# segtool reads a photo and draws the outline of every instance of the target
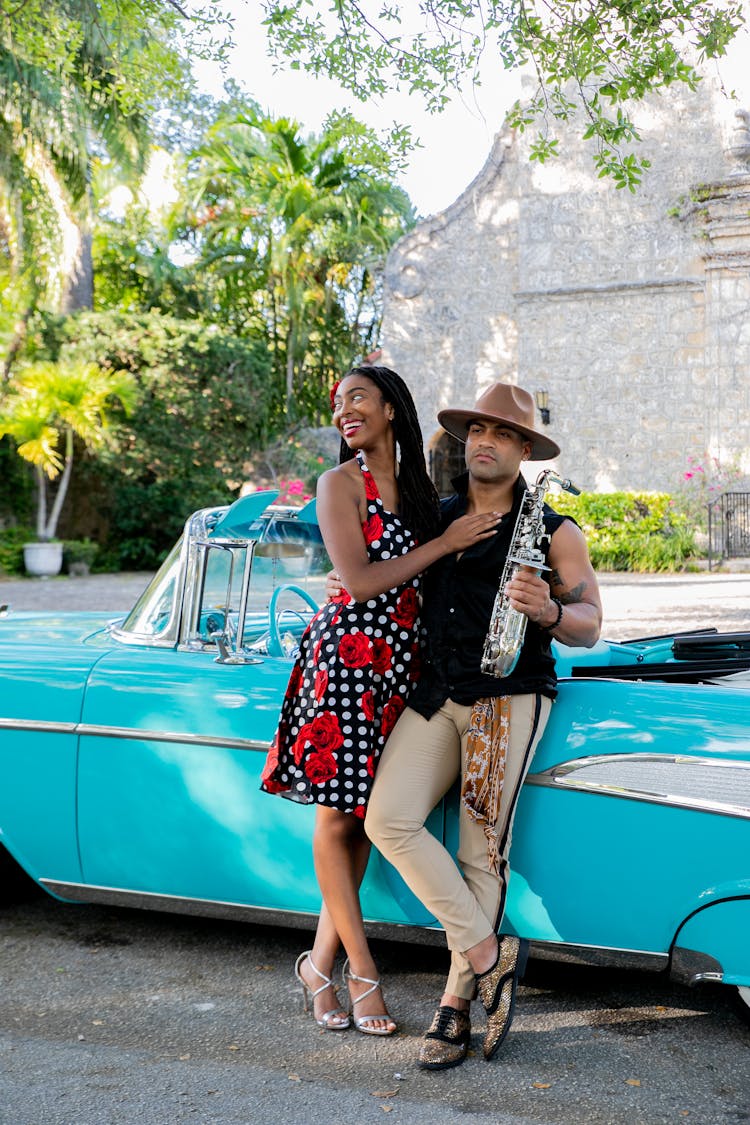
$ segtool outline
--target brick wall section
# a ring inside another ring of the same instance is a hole
[[[750,135],[745,159],[742,129],[747,123],[708,78],[697,93],[675,91],[641,106],[636,117],[652,169],[635,196],[597,178],[588,143],[581,141],[577,123],[561,134],[561,159],[543,166],[528,162],[528,138],[501,129],[483,171],[449,209],[421,223],[394,247],[387,262],[383,360],[398,369],[414,390],[427,443],[437,438],[436,411],[448,405],[470,405],[486,385],[498,378],[549,391],[550,433],[563,448],[558,467],[585,488],[604,491],[622,488],[672,490],[680,483],[688,455],[712,454],[725,463],[737,456],[750,473]]]

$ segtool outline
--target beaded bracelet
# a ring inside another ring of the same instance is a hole
[[[559,598],[555,597],[551,597],[551,601],[557,606],[557,616],[554,622],[550,625],[540,626],[543,631],[550,633],[556,629],[560,623],[563,613],[563,604]]]

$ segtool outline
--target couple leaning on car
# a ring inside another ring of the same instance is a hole
[[[589,647],[598,639],[602,608],[584,537],[576,524],[545,506],[542,544],[550,577],[520,569],[506,587],[511,606],[526,616],[528,625],[516,665],[504,679],[482,673],[480,657],[525,488],[520,463],[557,457],[559,447],[534,429],[533,399],[525,390],[502,382],[489,387],[472,408],[441,411],[437,421],[465,444],[467,472],[455,481],[455,495],[441,502],[426,471],[421,433],[413,400],[401,377],[386,367],[362,365],[351,370],[332,390],[333,421],[341,435],[340,465],[320,476],[317,494],[318,520],[338,581],[329,579],[330,600],[314,617],[302,641],[263,776],[263,790],[317,806],[312,850],[323,902],[312,951],[301,954],[294,969],[321,1028],[389,1036],[397,1027],[387,1010],[363,925],[359,894],[372,840],[445,929],[452,956],[448,980],[432,1024],[420,1043],[419,1064],[426,1069],[444,1069],[464,1061],[470,1040],[470,1001],[478,994],[488,1015],[483,1056],[491,1060],[508,1031],[527,943],[512,935],[498,936],[506,900],[511,827],[518,795],[557,690],[550,640]],[[425,827],[425,820],[460,773],[462,781],[458,862]],[[347,956],[342,977],[350,993],[351,1017],[339,1002],[330,976],[341,945]]]

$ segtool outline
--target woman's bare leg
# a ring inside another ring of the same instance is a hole
[[[333,948],[334,938],[343,945],[349,960],[352,974],[374,980],[379,976],[366,939],[359,898],[359,889],[366,867],[371,845],[364,832],[363,821],[349,813],[318,805],[313,843],[315,868],[324,903],[313,953],[316,965],[329,976],[338,945]],[[384,1016],[370,1025],[375,1029],[392,1029],[395,1025],[388,1015],[379,990],[369,995],[364,1003],[364,1010],[354,1014]],[[371,986],[351,981],[350,990],[355,1006],[359,996]],[[320,959],[326,958],[327,969],[315,958],[320,936]]]

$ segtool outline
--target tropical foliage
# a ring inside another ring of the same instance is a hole
[[[79,439],[89,450],[101,447],[106,439],[111,408],[116,401],[126,412],[133,407],[136,387],[131,376],[118,370],[105,371],[93,364],[40,362],[23,369],[16,377],[0,405],[0,437],[9,436],[14,440],[19,456],[34,466],[37,488],[36,536],[41,541],[54,539],[69,485],[74,461],[74,438]],[[59,480],[54,497],[50,504],[48,496],[48,481]]]
[[[579,108],[583,109],[584,136],[594,141],[593,158],[601,176],[612,176],[617,186],[635,189],[648,163],[637,153],[638,134],[629,108],[648,92],[661,90],[676,82],[695,86],[699,79],[695,64],[720,57],[743,23],[742,0],[443,0],[417,5],[397,0],[375,7],[359,0],[338,0],[326,10],[305,0],[269,0],[265,5],[270,38],[278,57],[296,67],[304,65],[314,73],[332,76],[363,101],[395,87],[423,95],[431,109],[442,109],[451,93],[481,80],[482,67],[512,68],[528,65],[539,81],[535,97],[510,113],[510,123],[521,128],[538,127],[532,156],[540,161],[556,155],[555,120],[565,121]]]
[[[200,254],[197,271],[212,278],[212,289],[227,317],[243,333],[250,324],[266,335],[273,361],[275,380],[288,415],[308,417],[319,411],[327,388],[354,357],[372,350],[377,344],[381,271],[389,246],[414,223],[414,211],[405,193],[393,183],[399,155],[381,144],[373,132],[347,114],[331,117],[318,136],[303,134],[299,122],[266,116],[251,108],[245,114],[220,118],[197,153],[190,181],[194,205],[194,235]]]
[[[36,345],[66,364],[93,364],[105,371],[125,370],[138,388],[134,410],[120,424],[112,440],[93,457],[81,458],[71,488],[71,506],[77,510],[77,522],[61,525],[66,538],[89,536],[101,544],[96,566],[153,568],[178,536],[188,513],[207,504],[231,502],[244,478],[244,466],[252,450],[264,447],[269,438],[273,408],[268,352],[263,339],[240,339],[229,329],[154,313],[140,314],[82,312],[58,322],[30,326]]]
[[[42,0],[27,0],[4,6],[0,23],[0,334],[0,344],[5,344],[3,366],[6,378],[20,348],[27,320],[36,306],[64,309],[91,305],[93,284],[90,250],[93,201],[90,188],[95,161],[107,154],[130,176],[142,171],[148,136],[148,119],[162,97],[175,96],[190,82],[177,31],[186,21],[170,0],[65,0],[51,5]]]

